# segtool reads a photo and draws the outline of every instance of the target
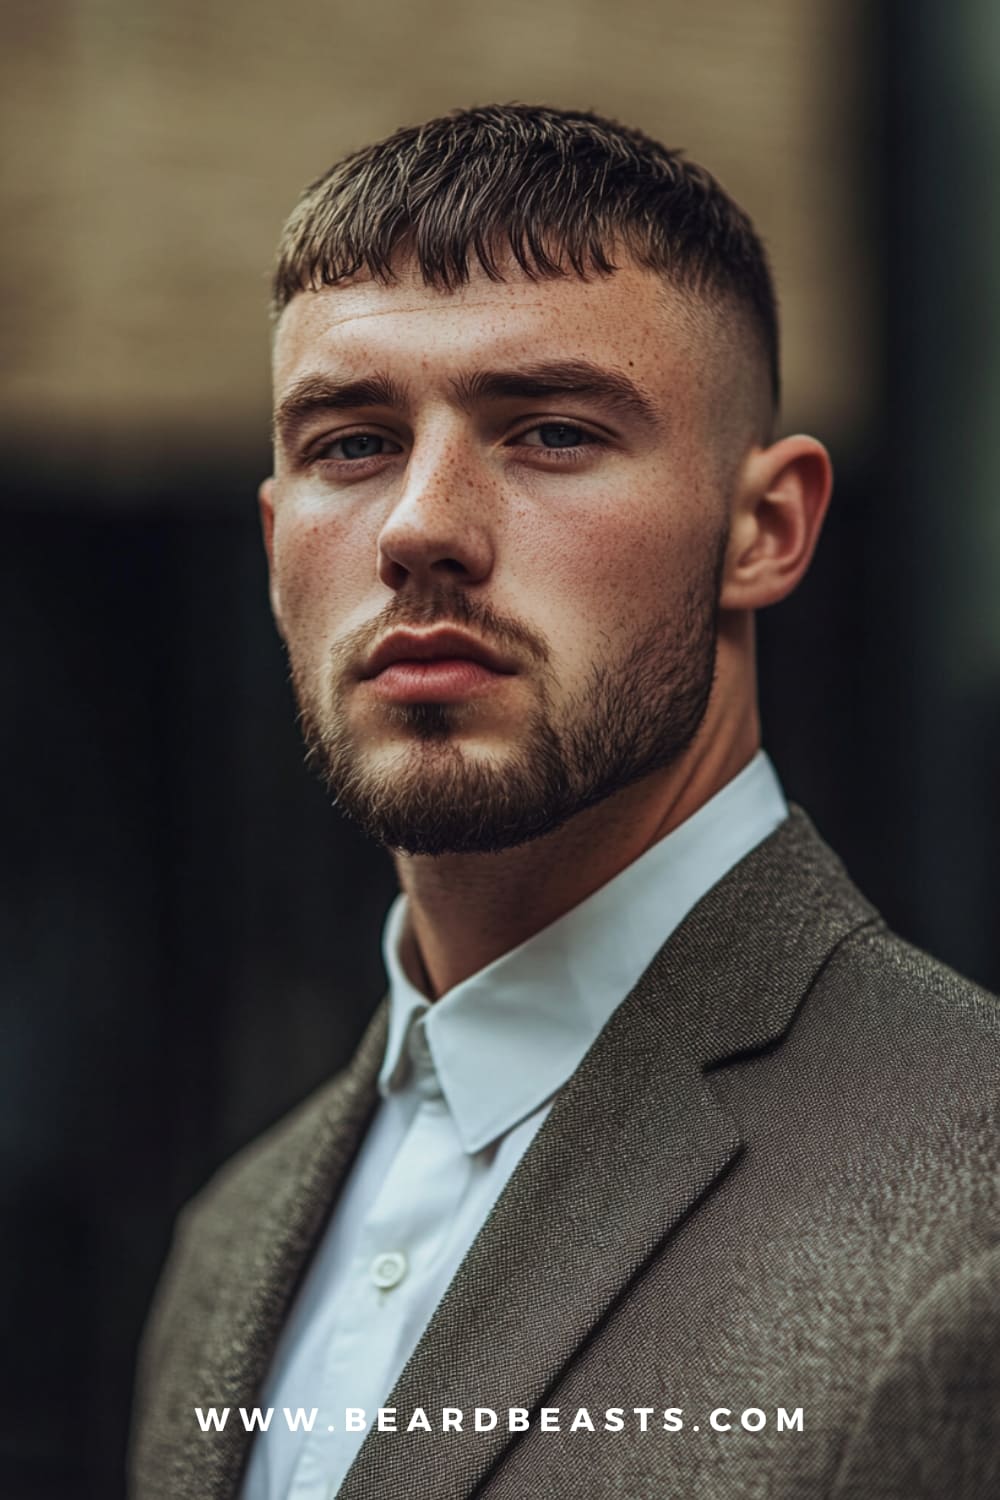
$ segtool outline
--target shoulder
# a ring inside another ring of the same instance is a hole
[[[384,1007],[379,1007],[350,1065],[223,1164],[178,1214],[167,1259],[150,1309],[140,1354],[140,1377],[162,1364],[173,1343],[196,1342],[195,1335],[241,1292],[240,1288],[272,1277],[279,1258],[295,1261],[304,1251],[329,1207],[332,1194],[362,1136],[376,1098],[375,1078],[384,1040]]]
[[[375,1012],[350,1063],[225,1162],[185,1206],[177,1220],[178,1237],[182,1239],[194,1233],[206,1238],[239,1234],[243,1225],[263,1217],[268,1218],[290,1183],[303,1183],[315,1169],[318,1161],[324,1168],[336,1168],[339,1157],[352,1147],[375,1103],[377,1073],[385,1043],[386,1011],[384,1004]]]
[[[873,904],[855,885],[843,863],[818,832],[803,809],[791,803],[789,818],[732,873],[741,879],[740,906],[758,930],[754,939],[768,946],[772,959],[766,977],[773,980],[775,963],[795,966],[800,950],[808,949],[816,962],[800,1019],[815,1020],[821,1008],[815,1002],[820,997],[833,997],[844,1027],[877,1045],[905,1034],[918,1048],[950,1040],[958,1047],[984,1046],[983,1071],[998,1082],[996,1045],[1000,1037],[1000,999],[891,930]]]
[[[903,1032],[915,1048],[952,1045],[965,1054],[970,1064],[981,1064],[982,1073],[1000,1086],[1000,998],[892,932],[879,918],[853,930],[837,945],[816,982],[817,990],[835,990],[839,1003],[856,1028],[875,1039],[896,1042]]]
[[[834,948],[816,978],[787,1039],[792,1053],[809,1075],[826,1119],[840,1118],[870,1144],[873,1155],[903,1153],[915,1159],[925,1148],[960,1175],[977,1160],[981,1170],[1000,1161],[1000,999],[893,933],[878,919],[851,932]]]
[[[224,1162],[182,1208],[177,1220],[175,1238],[182,1240],[194,1233],[205,1236],[235,1233],[243,1215],[255,1216],[272,1201],[276,1188],[289,1177],[298,1177],[314,1153],[317,1136],[323,1133],[329,1120],[339,1115],[347,1094],[350,1070],[346,1069],[327,1081]]]
[[[208,1319],[219,1298],[225,1296],[235,1267],[245,1261],[248,1245],[261,1225],[270,1223],[288,1183],[300,1181],[308,1166],[317,1134],[342,1095],[346,1074],[341,1074],[321,1087],[275,1124],[226,1161],[181,1209],[174,1224],[169,1250],[148,1315],[140,1356],[140,1374],[160,1366],[179,1333]]]
[[[842,939],[817,977],[787,1038],[787,1079],[794,1079],[804,1135],[835,1164],[834,1175],[841,1185],[839,1216],[846,1244],[859,1242],[849,1231],[853,1221],[862,1238],[871,1231],[892,1253],[901,1285],[904,1265],[920,1270],[907,1295],[927,1288],[927,1276],[987,1251],[1000,1240],[1000,1000],[894,934],[879,919]]]

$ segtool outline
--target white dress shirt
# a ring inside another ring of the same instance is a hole
[[[387,916],[383,948],[391,991],[387,1048],[379,1077],[380,1103],[278,1343],[260,1398],[262,1409],[275,1408],[269,1429],[255,1436],[241,1500],[326,1500],[335,1495],[365,1436],[345,1429],[346,1408],[362,1408],[371,1426],[496,1199],[548,1113],[555,1096],[671,932],[707,891],[787,816],[787,806],[767,755],[760,751],[739,774],[694,814],[581,904],[431,1004],[403,971],[399,947],[406,922],[406,899],[399,897]],[[318,1411],[310,1432],[290,1430],[283,1410]]]

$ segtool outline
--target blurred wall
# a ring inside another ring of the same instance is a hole
[[[3,462],[0,633],[3,1047],[0,1051],[0,1160],[7,1232],[0,1242],[0,1337],[7,1354],[0,1404],[0,1494],[11,1497],[118,1495],[134,1344],[176,1207],[223,1157],[345,1060],[381,990],[378,930],[393,884],[383,857],[336,820],[303,768],[281,653],[269,619],[253,494],[268,464],[267,273],[278,230],[299,189],[347,149],[449,106],[511,98],[595,107],[641,126],[706,163],[753,215],[771,248],[784,310],[786,422],[830,441],[840,482],[815,569],[798,595],[760,620],[766,740],[784,778],[895,926],[985,981],[1000,985],[995,818],[1000,709],[994,485],[998,231],[987,186],[999,146],[992,14],[985,0],[917,4],[726,0],[471,6],[447,0],[345,5],[126,0],[9,0],[0,23],[0,104],[5,126],[0,272],[7,295],[0,440]]]
[[[451,0],[371,0],[363,6],[307,0],[286,11],[271,4],[130,0],[16,0],[5,8],[6,45],[0,80],[8,141],[3,272],[9,293],[10,362],[2,381],[7,439],[93,453],[105,498],[122,494],[122,476],[189,452],[230,453],[262,442],[267,414],[266,275],[279,227],[300,189],[340,155],[397,127],[459,105],[513,99],[597,108],[627,120],[702,159],[751,211],[772,250],[785,310],[789,417],[841,433],[866,422],[871,395],[870,296],[855,177],[863,127],[859,101],[866,41],[853,7],[828,0],[706,0],[696,8],[673,0],[557,0],[470,6]]]

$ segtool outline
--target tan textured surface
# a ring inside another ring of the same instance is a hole
[[[705,0],[697,9],[680,0],[551,0],[544,8],[529,0],[471,7],[456,0],[372,0],[353,6],[301,0],[290,13],[259,0],[175,0],[155,7],[146,0],[18,0],[5,8],[0,82],[6,149],[1,267],[8,309],[1,437],[126,448],[143,434],[194,448],[258,443],[267,417],[266,279],[276,233],[299,188],[344,151],[404,123],[459,104],[516,98],[594,107],[632,121],[705,162],[750,210],[771,246],[785,309],[787,420],[847,434],[865,419],[865,256],[856,183],[857,60],[864,45],[850,7],[830,0]]]

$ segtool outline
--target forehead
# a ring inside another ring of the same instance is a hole
[[[704,319],[689,297],[674,290],[656,273],[628,263],[608,276],[532,279],[514,265],[500,282],[492,280],[477,267],[466,284],[449,291],[426,285],[415,270],[405,267],[396,281],[385,285],[368,278],[299,294],[283,309],[274,340],[274,384],[277,397],[305,374],[330,371],[358,373],[378,368],[421,383],[475,368],[546,358],[588,361],[627,371],[632,378],[653,388],[691,367],[692,356],[704,339]]]

